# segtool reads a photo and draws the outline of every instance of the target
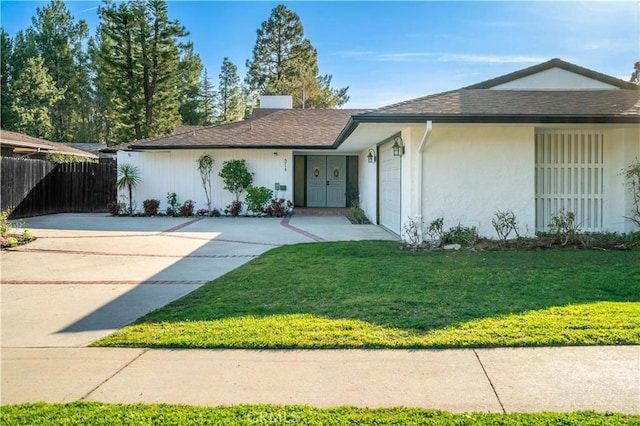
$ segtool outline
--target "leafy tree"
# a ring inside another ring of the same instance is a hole
[[[63,97],[63,92],[56,87],[41,58],[28,58],[26,66],[18,77],[12,83],[9,89],[10,95],[13,100],[12,110],[16,117],[15,130],[33,136],[48,139],[53,135],[54,129],[49,114],[50,108]]]
[[[239,202],[239,198],[241,193],[252,184],[253,179],[251,173],[248,171],[245,160],[230,160],[224,162],[221,170],[219,174],[225,184],[225,188],[234,194],[236,202]]]
[[[124,163],[119,165],[117,170],[118,178],[115,186],[119,189],[127,189],[129,198],[129,206],[128,211],[131,216],[134,211],[132,191],[141,181],[140,174],[138,167],[134,165],[128,163]]]
[[[331,108],[343,105],[348,101],[347,91],[349,87],[336,90],[332,89],[330,85],[332,77],[328,75],[324,76],[319,75],[317,60],[317,53],[309,40],[304,38],[304,30],[298,15],[282,4],[273,9],[269,19],[261,24],[261,28],[257,30],[257,39],[253,51],[253,59],[245,63],[248,69],[246,81],[251,91],[264,95],[273,95],[292,94],[294,108]]]
[[[197,160],[198,168],[201,178],[203,187],[207,200],[207,206],[209,211],[211,211],[211,175],[213,168],[214,161],[212,157],[208,154],[202,154]]]
[[[187,35],[183,27],[176,21],[169,20],[165,0],[136,0],[130,3],[106,3],[98,9],[101,20],[97,42],[96,82],[102,96],[109,97],[104,102],[109,118],[117,129],[116,138],[122,142],[170,132],[181,120],[179,109],[181,76],[179,39]]]
[[[640,61],[639,61],[634,64],[634,70],[631,76],[630,81],[630,82],[635,84],[640,85]]]
[[[219,124],[229,123],[241,120],[244,116],[244,111],[245,107],[244,100],[244,92],[237,72],[237,68],[226,56],[222,63],[219,79],[219,88],[217,110],[220,112],[216,121]]]

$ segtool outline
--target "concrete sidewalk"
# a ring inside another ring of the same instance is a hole
[[[460,412],[476,411],[493,412],[525,412],[591,410],[640,414],[640,347],[587,347],[454,350],[330,350],[308,351],[184,350],[159,350],[104,348],[2,348],[2,404],[39,401],[66,402],[81,400],[117,403],[173,403],[210,406],[248,403],[303,404],[319,407],[343,406],[378,407],[409,406]]]

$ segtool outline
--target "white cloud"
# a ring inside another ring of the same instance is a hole
[[[485,55],[463,54],[446,54],[439,57],[438,62],[460,62],[483,63],[492,64],[515,63],[536,63],[545,62],[551,58],[537,56],[507,55]]]
[[[377,60],[385,62],[415,62],[423,60],[427,58],[435,56],[437,54],[425,52],[405,52],[403,53],[386,53],[377,55]]]

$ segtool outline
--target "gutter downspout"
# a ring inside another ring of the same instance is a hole
[[[422,214],[423,208],[422,204],[423,200],[423,154],[424,149],[428,143],[430,136],[432,132],[433,124],[431,120],[427,120],[426,125],[425,132],[423,136],[420,144],[418,148],[418,160],[417,158],[418,166],[418,205],[419,213],[418,217],[421,224],[422,222]]]

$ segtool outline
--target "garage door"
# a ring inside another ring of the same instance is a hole
[[[400,156],[394,156],[392,147],[394,142],[383,144],[380,148],[379,200],[380,224],[391,231],[399,235],[401,234],[401,210],[400,206],[401,202],[400,192],[401,188],[401,179]]]

